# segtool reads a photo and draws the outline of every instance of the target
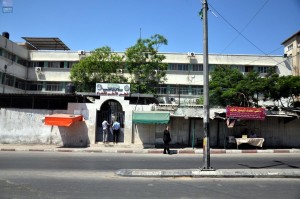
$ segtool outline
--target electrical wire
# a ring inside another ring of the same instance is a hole
[[[244,27],[241,31],[242,32],[246,29],[255,18],[261,11],[269,1],[270,0],[266,0],[265,2],[260,8],[249,21]],[[226,47],[222,50],[220,54],[222,54],[239,36],[239,33]]]
[[[223,20],[232,28],[241,36],[246,40],[253,46],[258,50],[264,54],[265,55],[267,55],[267,53],[265,52],[256,45],[251,41],[236,28],[224,17],[210,4],[209,5]],[[273,59],[275,62],[279,63],[276,60],[271,57],[269,58]]]

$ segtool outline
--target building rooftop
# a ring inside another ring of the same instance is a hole
[[[298,35],[300,35],[300,31],[297,32],[288,38],[284,40],[281,44],[284,45],[284,43],[285,43],[292,38]]]
[[[22,37],[26,42],[28,44],[34,49],[39,50],[70,50],[69,47],[64,44],[59,38],[51,37]]]

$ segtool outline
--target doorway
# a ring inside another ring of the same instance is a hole
[[[124,125],[125,113],[122,108],[122,106],[118,101],[114,100],[107,100],[101,106],[99,111],[97,111],[97,116],[96,125],[97,123],[96,132],[96,142],[102,142],[103,140],[103,134],[102,123],[105,119],[109,124],[112,124],[114,120],[118,121],[119,122],[121,127],[118,142],[124,142]],[[113,141],[112,129],[110,128],[108,136],[108,141],[111,142]]]

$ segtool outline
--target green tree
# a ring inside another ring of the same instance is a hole
[[[299,99],[300,93],[300,77],[298,76],[282,76],[274,75],[269,78],[269,83],[271,84],[267,85],[268,90],[267,88],[268,93],[266,95],[269,99],[280,102],[280,103],[282,107],[289,106],[296,103]],[[282,100],[287,98],[287,104],[285,105]]]
[[[210,87],[210,103],[213,105],[225,106],[229,105],[244,106],[258,106],[259,96],[263,96],[263,100],[271,100],[276,101],[280,103],[282,107],[294,105],[299,104],[300,88],[300,76],[280,76],[276,73],[274,69],[269,70],[267,75],[261,78],[257,72],[250,72],[244,75],[236,69],[231,69],[230,66],[217,66],[213,72],[211,72]],[[283,103],[283,99],[288,101],[286,105]],[[255,103],[250,105],[250,102]]]
[[[214,71],[210,74],[211,77],[209,85],[210,93],[210,104],[215,105],[221,106],[234,105],[239,105],[244,101],[243,96],[240,96],[240,94],[244,90],[238,90],[237,86],[241,80],[243,80],[244,77],[242,73],[237,69],[236,68],[232,69],[228,66],[219,65],[217,66],[216,66]]]
[[[124,83],[128,81],[123,75],[118,72],[120,69],[124,68],[124,62],[123,57],[116,53],[113,53],[110,47],[104,46],[105,47],[98,48],[91,52],[91,55],[86,57],[72,67],[71,71],[70,78],[76,87],[77,91],[86,92],[94,92],[96,83],[102,82],[119,83]]]
[[[255,106],[258,106],[259,96],[264,90],[265,86],[265,83],[264,78],[262,78],[260,77],[258,72],[252,71],[244,75],[244,76],[242,80],[237,83],[236,88],[236,89],[238,92],[243,94],[243,96],[248,103],[251,101],[253,102]],[[244,105],[246,104],[244,103],[243,103]]]
[[[125,53],[126,57],[126,67],[131,76],[130,80],[131,86],[131,92],[148,93],[156,94],[156,87],[160,84],[164,83],[166,77],[167,63],[161,63],[165,58],[165,56],[161,54],[158,54],[158,50],[161,45],[167,45],[167,39],[161,35],[157,34],[147,39],[138,39],[135,45],[128,48]]]

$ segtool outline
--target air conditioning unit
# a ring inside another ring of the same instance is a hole
[[[78,53],[78,55],[85,55],[85,51],[83,50],[79,50]]]
[[[41,73],[42,69],[41,67],[35,67],[35,72],[37,73]]]
[[[195,53],[193,52],[188,52],[188,57],[194,57],[195,55]]]

